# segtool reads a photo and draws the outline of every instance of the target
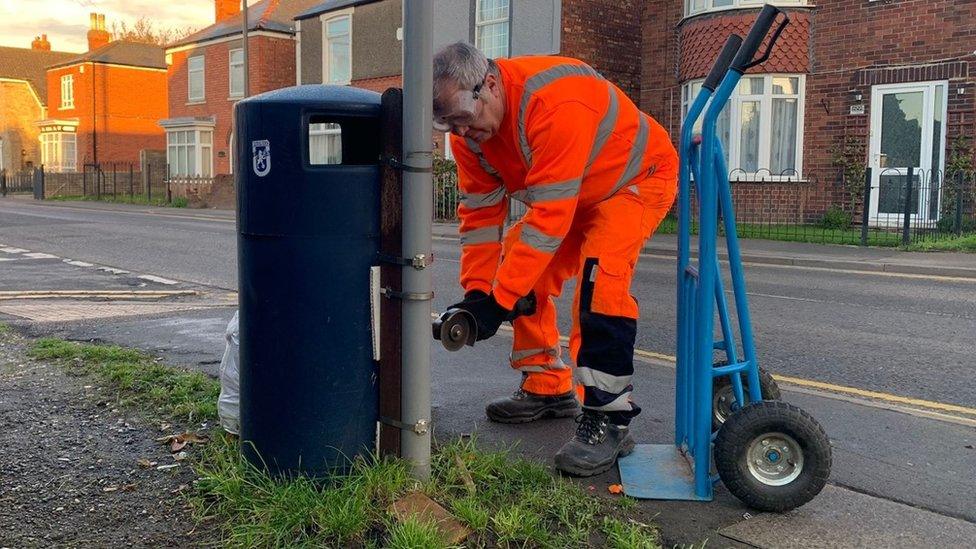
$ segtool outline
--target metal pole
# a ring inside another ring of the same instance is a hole
[[[433,192],[431,175],[432,161],[431,139],[432,131],[432,71],[433,33],[432,0],[413,0],[403,3],[404,54],[403,61],[404,100],[403,105],[403,162],[407,167],[403,176],[403,255],[407,258],[430,258],[432,243]],[[403,291],[406,297],[402,310],[402,421],[414,428],[403,431],[401,439],[402,457],[410,462],[412,475],[424,481],[430,477],[430,446],[431,378],[430,374],[431,273],[425,268],[403,268]]]
[[[248,68],[249,64],[248,43],[248,11],[247,0],[242,0],[242,28],[243,82],[243,91],[244,97],[248,97],[249,93],[249,72]]]
[[[864,183],[864,189],[862,209],[861,238],[861,246],[867,246],[868,242],[868,229],[870,212],[870,208],[872,177],[872,168],[868,166],[865,170]]]
[[[902,244],[907,246],[910,242],[910,236],[912,205],[913,188],[914,182],[914,168],[909,166],[906,176],[906,192],[904,208]]]

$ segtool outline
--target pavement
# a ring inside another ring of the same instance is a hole
[[[740,244],[742,259],[745,264],[790,266],[836,270],[868,272],[879,272],[965,278],[976,278],[976,254],[945,252],[906,252],[896,248],[868,247],[752,239],[741,239]],[[654,235],[645,245],[643,253],[648,254],[673,257],[677,256],[677,235],[669,234]],[[433,234],[437,238],[458,239],[458,225],[451,223],[434,223]],[[719,239],[718,251],[720,260],[728,261],[728,254],[723,239]],[[692,255],[697,254],[697,240],[693,239],[691,245]]]
[[[976,536],[976,416],[965,413],[951,415],[851,393],[838,393],[793,383],[781,383],[785,400],[810,411],[828,431],[834,451],[834,467],[827,490],[809,504],[784,515],[754,513],[719,486],[712,503],[640,501],[639,511],[661,526],[665,544],[693,544],[723,547],[876,547],[971,546]],[[6,237],[0,221],[0,269],[0,299],[0,320],[36,336],[54,335],[71,339],[109,342],[141,348],[163,357],[168,362],[215,374],[224,346],[223,331],[236,306],[236,274],[195,276],[201,269],[175,265],[166,242],[134,260],[96,250],[79,255],[65,252],[76,238],[37,237],[30,246]],[[483,403],[511,391],[518,379],[505,362],[511,344],[510,331],[502,329],[499,336],[454,354],[432,346],[432,419],[436,439],[475,433],[484,445],[515,448],[518,453],[546,462],[574,430],[573,420],[552,420],[518,426],[494,424],[484,418]],[[823,277],[843,272],[885,272],[944,279],[976,279],[976,256],[960,254],[922,254],[852,247],[743,240],[747,263],[824,270]],[[217,222],[221,232],[233,233],[233,212],[90,203],[32,203],[24,215],[39,216],[50,207],[68,232],[79,221],[73,213],[107,210],[134,219],[158,219],[167,230],[184,231],[203,239]],[[636,398],[645,410],[633,425],[639,443],[667,443],[673,439],[673,363],[661,355],[638,356]],[[437,224],[433,233],[441,243],[438,281],[456,279],[456,260],[441,250],[454,249],[457,226]],[[620,480],[614,471],[580,482],[585,489],[608,497],[607,486]],[[664,257],[674,256],[674,239],[662,234],[647,245],[646,254]],[[41,290],[93,292],[93,297],[28,299],[27,293]],[[227,249],[213,245],[214,269],[230,269]],[[962,302],[959,311],[940,312],[935,318],[967,318],[971,313]],[[452,291],[446,291],[435,300],[434,310],[444,307]],[[961,335],[956,339],[972,350],[972,337]],[[131,245],[145,247],[141,232]],[[962,406],[971,406],[971,396],[958,399]],[[661,268],[673,270],[670,262],[659,260]],[[101,254],[106,258],[104,265],[92,258]],[[27,221],[8,217],[11,225]],[[969,284],[959,284],[959,291],[967,291]],[[147,235],[159,229],[146,227]]]

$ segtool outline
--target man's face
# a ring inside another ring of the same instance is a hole
[[[504,115],[504,105],[502,98],[500,83],[494,75],[489,73],[478,90],[463,90],[453,83],[447,83],[441,88],[437,103],[440,108],[435,110],[435,115],[440,115],[436,120],[440,129],[454,133],[462,137],[468,137],[479,143],[483,143],[497,133]]]

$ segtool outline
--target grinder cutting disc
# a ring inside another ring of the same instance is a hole
[[[466,311],[458,309],[452,309],[444,313],[439,320],[440,328],[440,341],[445,348],[450,351],[456,351],[462,348],[465,344],[469,345],[473,345],[476,339],[476,333],[477,329],[473,316]]]

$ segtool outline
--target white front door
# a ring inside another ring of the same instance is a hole
[[[942,174],[944,164],[947,82],[933,82],[874,86],[872,90],[871,117],[871,135],[869,164],[872,169],[872,192],[869,206],[872,226],[897,227],[903,225],[906,208],[907,175],[910,167],[913,172],[912,190],[908,209],[913,223],[938,220]]]

